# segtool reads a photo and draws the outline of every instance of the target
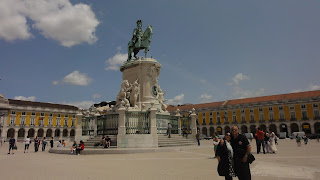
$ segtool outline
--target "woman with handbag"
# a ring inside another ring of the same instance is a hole
[[[224,138],[224,140],[221,140],[217,148],[216,154],[218,162],[218,173],[220,176],[224,176],[226,180],[232,180],[232,177],[235,177],[234,169],[233,156],[233,150],[230,142],[231,138],[231,133],[229,132],[227,132]]]

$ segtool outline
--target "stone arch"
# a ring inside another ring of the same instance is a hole
[[[298,124],[294,123],[293,123],[290,125],[291,133],[295,132],[299,132],[299,128]]]
[[[28,130],[28,134],[29,138],[34,137],[35,137],[35,130],[32,128]]]
[[[241,134],[248,133],[248,130],[246,125],[242,125],[241,128]]]
[[[288,129],[287,125],[283,123],[283,124],[278,125],[280,126],[280,132],[286,132],[287,136],[288,134]]]
[[[210,127],[209,129],[210,135],[210,137],[212,137],[214,132],[214,127]]]
[[[303,123],[302,126],[302,131],[303,131],[307,134],[311,134],[311,127],[309,123]]]
[[[15,133],[15,129],[14,128],[10,128],[7,132],[7,137],[9,138],[14,137]]]
[[[231,130],[230,126],[225,126],[225,131],[224,131],[226,135],[227,132],[231,132]]]
[[[277,128],[275,124],[270,124],[269,126],[269,130],[275,133],[276,135],[277,133]]]
[[[56,129],[55,132],[55,137],[60,137],[60,129]]]
[[[315,134],[320,134],[320,122],[316,122],[314,125],[314,129],[315,131],[314,130]]]
[[[256,132],[256,126],[255,125],[251,125],[250,128],[250,133],[252,133],[254,135]]]
[[[25,129],[24,128],[20,128],[18,131],[18,138],[24,138],[25,134]]]
[[[69,130],[65,129],[63,131],[63,137],[67,137],[68,135],[68,131]]]
[[[267,128],[265,124],[262,124],[259,126],[261,130],[262,131],[266,132],[267,130]]]
[[[70,132],[70,137],[74,137],[75,135],[75,130],[73,128]]]
[[[207,129],[208,128],[204,127],[202,129],[202,134],[206,136],[207,136]]]
[[[52,137],[52,129],[48,129],[46,133],[46,137]]]
[[[44,137],[44,131],[41,127],[38,131],[38,132],[37,136],[40,137]]]
[[[217,128],[217,135],[222,135],[222,128],[223,127],[219,126]]]

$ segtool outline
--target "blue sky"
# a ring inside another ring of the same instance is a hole
[[[233,99],[320,89],[319,69],[320,45],[320,1],[277,0],[263,1],[200,1],[184,0],[143,1],[59,0],[55,1],[35,0],[24,1],[20,0],[1,0],[0,8],[0,93],[9,98],[46,102],[71,104],[87,108],[92,103],[115,100],[122,81],[122,74],[118,68],[127,56],[127,43],[131,39],[133,30],[136,26],[136,20],[142,19],[144,30],[148,24],[153,25],[153,35],[149,55],[158,60],[162,65],[159,81],[161,88],[166,91],[165,97],[171,104],[196,103],[219,101]]]

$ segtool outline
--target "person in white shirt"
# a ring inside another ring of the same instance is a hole
[[[24,153],[25,153],[27,149],[27,153],[28,153],[30,142],[31,144],[31,141],[29,137],[28,135],[25,141],[25,146]]]

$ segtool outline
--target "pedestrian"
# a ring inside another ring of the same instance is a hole
[[[265,149],[268,154],[270,151],[270,137],[269,133],[265,133],[264,137]]]
[[[218,170],[219,176],[224,176],[226,180],[232,180],[232,177],[235,177],[234,167],[233,154],[234,154],[233,151],[230,140],[231,140],[231,133],[229,132],[228,131],[225,135],[224,140],[222,139],[219,144],[217,148],[216,154],[218,162]]]
[[[62,147],[61,139],[60,141],[59,139],[57,146],[58,147]]]
[[[308,141],[308,137],[305,135],[303,136],[304,144],[307,145]]]
[[[45,148],[47,144],[46,138],[44,137],[43,136],[42,145],[42,151],[45,151]]]
[[[277,152],[277,150],[275,142],[275,137],[276,137],[274,132],[271,131],[270,140],[269,139],[270,143],[270,149],[271,153],[273,153]]]
[[[77,148],[77,144],[75,140],[71,148],[71,155]]]
[[[296,142],[298,147],[301,147],[301,138],[300,135],[299,137],[297,133],[296,138]]]
[[[275,134],[275,138],[274,141],[275,139],[275,144],[278,145],[278,138]]]
[[[168,123],[167,132],[168,138],[171,138],[171,130],[172,128],[171,123]]]
[[[63,139],[61,145],[62,143],[62,147],[65,147],[66,145],[65,141]]]
[[[239,130],[237,126],[233,126],[231,129],[232,133],[231,140],[231,145],[234,152],[234,169],[235,173],[239,180],[251,180],[251,174],[248,159],[248,157],[251,152],[251,146],[246,136],[239,134]]]
[[[54,144],[54,140],[52,136],[50,142],[50,147],[53,148]]]
[[[37,136],[36,137],[34,140],[34,144],[35,152],[38,152],[39,144],[40,142]]]
[[[264,132],[262,131],[261,130],[259,126],[258,129],[256,133],[257,141],[257,154],[261,153],[260,152],[261,147],[262,145],[263,151],[264,155],[265,154],[265,150],[264,139]]]
[[[10,154],[10,150],[12,150],[12,154],[14,154],[13,150],[14,150],[16,145],[16,141],[14,137],[12,136],[9,141],[9,150],[8,154]]]
[[[24,153],[25,153],[27,149],[27,153],[28,153],[30,142],[31,144],[31,141],[29,137],[28,135],[27,138],[25,140],[25,146]]]
[[[215,155],[214,157],[216,157],[216,153],[219,142],[219,139],[216,132],[214,132],[213,137],[213,143]]]
[[[200,130],[197,130],[196,138],[197,140],[198,146],[200,146]]]

